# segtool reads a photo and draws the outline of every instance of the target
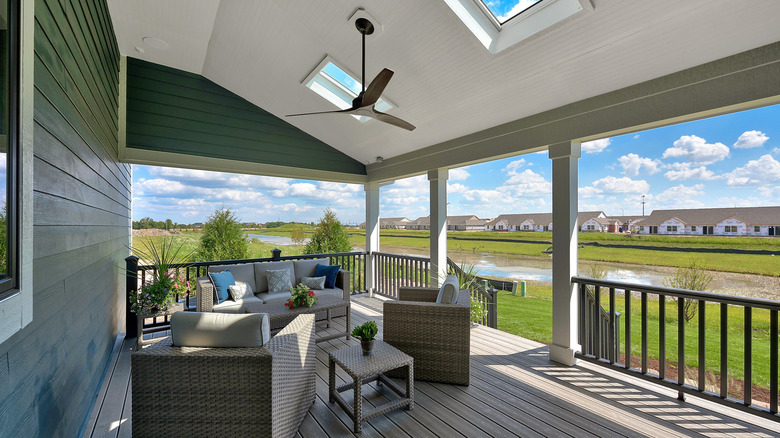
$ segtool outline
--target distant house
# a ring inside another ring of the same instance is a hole
[[[661,234],[728,235],[775,236],[780,235],[780,206],[765,207],[708,208],[702,209],[655,210],[643,220],[637,224],[636,232],[640,234]]]
[[[601,221],[597,219],[606,219],[606,214],[602,211],[587,211],[583,212],[578,212],[578,231],[602,231],[602,227],[607,225]]]
[[[637,224],[647,217],[645,216],[609,216],[609,220],[610,219],[616,220],[620,224],[618,230],[615,232],[636,232]]]
[[[447,216],[447,230],[454,231],[485,231],[485,225],[489,220],[481,219],[474,215],[466,215],[462,216]],[[430,216],[421,217],[411,222],[407,229],[422,230],[430,230]]]
[[[380,229],[407,229],[407,226],[413,222],[404,217],[394,218],[380,218]]]

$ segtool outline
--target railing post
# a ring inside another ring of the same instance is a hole
[[[271,250],[273,261],[280,261],[281,259],[281,252],[283,252],[279,249],[275,249]]]
[[[490,299],[490,303],[488,303],[488,326],[491,328],[497,329],[497,297],[498,291],[495,289],[491,289],[489,292]]]
[[[139,335],[137,332],[137,315],[131,310],[130,295],[138,292],[138,272],[137,274],[139,257],[135,256],[130,256],[125,259],[126,263],[126,327],[125,329],[127,338],[137,337]]]

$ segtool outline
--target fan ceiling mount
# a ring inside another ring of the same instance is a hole
[[[360,17],[355,22],[355,26],[362,36],[362,91],[353,99],[351,107],[343,110],[328,111],[293,114],[287,115],[287,117],[321,114],[340,113],[368,117],[406,129],[410,131],[415,129],[415,126],[397,117],[376,110],[374,106],[379,99],[394,73],[393,71],[385,68],[375,77],[367,87],[365,83],[365,36],[373,34],[374,30],[373,24],[368,19]]]

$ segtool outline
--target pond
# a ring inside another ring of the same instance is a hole
[[[291,238],[286,236],[267,235],[261,234],[246,234],[250,238],[256,238],[262,242],[282,246],[296,245]],[[304,244],[308,243],[311,239],[306,238],[303,243]]]
[[[548,282],[552,282],[552,258],[487,253],[455,252],[449,250],[448,256],[458,264],[474,265],[478,276],[497,277],[518,280],[530,280]],[[775,299],[780,299],[780,279],[767,276],[709,271],[713,278],[709,288],[711,292]],[[600,262],[606,273],[606,279],[644,285],[663,286],[664,278],[674,274],[676,268],[670,267]],[[428,257],[427,249],[384,246],[380,250],[391,253]],[[583,276],[588,276],[590,261],[580,261],[579,270]]]

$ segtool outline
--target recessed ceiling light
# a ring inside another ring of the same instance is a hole
[[[143,40],[142,41],[151,47],[157,49],[168,49],[169,47],[168,43],[158,38],[154,37],[145,37],[141,39]]]

